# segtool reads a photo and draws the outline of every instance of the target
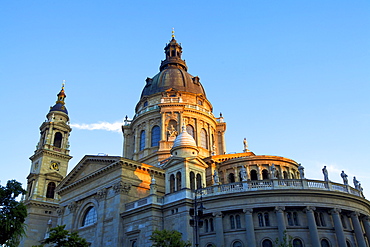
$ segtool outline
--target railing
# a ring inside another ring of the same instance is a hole
[[[200,111],[201,111],[208,114],[209,115],[213,116],[213,113],[212,112],[207,110],[203,108],[198,106],[199,105],[185,105],[185,108],[194,109]]]
[[[318,190],[335,191],[353,195],[363,197],[362,192],[347,185],[326,181],[302,179],[273,179],[271,180],[266,180],[248,181],[219,185],[215,185],[200,189],[196,192],[201,193],[203,197],[226,194],[254,191],[271,190],[292,190],[296,189],[305,190]],[[189,189],[185,189],[169,194],[164,197],[160,197],[153,195],[125,204],[125,210],[127,211],[150,204],[157,204],[161,205],[171,203],[179,200],[183,200],[184,198],[193,199],[194,193]]]
[[[209,196],[221,194],[237,193],[242,192],[252,191],[267,190],[279,190],[284,189],[289,190],[293,189],[316,190],[336,191],[338,192],[350,194],[357,196],[363,197],[362,193],[358,190],[353,188],[348,185],[345,185],[337,183],[315,180],[300,179],[275,179],[271,180],[264,180],[250,181],[240,182],[222,185],[216,185],[209,187],[201,189],[200,193],[205,196]]]
[[[154,105],[152,106],[146,107],[142,109],[139,111],[138,112],[135,116],[136,117],[142,114],[147,112],[152,111],[159,109],[159,106],[158,105]]]

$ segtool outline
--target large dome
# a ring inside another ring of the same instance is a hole
[[[166,56],[165,60],[161,62],[160,72],[152,78],[146,78],[146,84],[142,92],[141,97],[148,96],[156,93],[163,92],[171,88],[177,91],[181,91],[193,93],[198,94],[202,94],[206,97],[204,89],[200,82],[199,77],[193,76],[187,72],[187,67],[185,61],[181,59],[182,48],[173,37],[169,44],[164,48]]]

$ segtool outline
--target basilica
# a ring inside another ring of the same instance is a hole
[[[135,107],[135,115],[125,120],[122,126],[123,140],[123,156],[99,156],[87,155],[75,165],[71,172],[67,173],[70,158],[68,140],[72,130],[65,102],[66,96],[64,85],[58,94],[56,103],[49,111],[40,127],[40,139],[31,160],[30,172],[27,178],[27,195],[24,201],[28,210],[26,236],[22,239],[21,246],[39,245],[48,236],[50,228],[65,224],[67,230],[76,232],[94,247],[104,246],[147,247],[151,246],[150,236],[155,229],[177,230],[181,232],[183,240],[190,241],[194,246],[207,247],[271,247],[279,243],[288,243],[295,247],[367,247],[370,242],[370,202],[364,198],[361,187],[354,178],[353,186],[349,184],[347,176],[343,174],[343,183],[332,182],[325,175],[323,180],[314,180],[305,177],[304,167],[291,159],[278,156],[256,154],[248,149],[248,143],[244,139],[244,150],[240,153],[227,154],[225,137],[226,123],[222,116],[214,117],[212,104],[208,99],[199,77],[191,75],[185,62],[182,58],[182,47],[173,36],[164,49],[165,59],[161,61],[158,74],[147,78],[139,99]]]

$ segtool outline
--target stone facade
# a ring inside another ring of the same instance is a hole
[[[53,120],[42,124],[41,139],[49,137],[44,145],[39,144],[32,160],[31,172],[28,178],[30,194],[26,201],[29,209],[28,234],[21,246],[30,246],[43,240],[51,225],[64,224],[69,231],[76,231],[93,246],[108,246],[147,247],[151,246],[150,236],[155,229],[177,230],[182,233],[182,238],[202,247],[271,247],[274,242],[286,239],[296,247],[338,246],[343,247],[368,246],[370,239],[370,203],[364,198],[361,187],[304,178],[304,167],[289,158],[267,155],[257,155],[247,149],[246,139],[243,153],[226,154],[226,144],[224,136],[226,125],[222,116],[216,118],[199,79],[188,73],[185,61],[181,59],[182,49],[174,37],[165,48],[166,59],[161,63],[160,72],[152,78],[147,78],[141,97],[135,108],[135,115],[132,120],[127,118],[122,128],[124,138],[123,157],[113,156],[85,156],[67,176],[66,171],[69,161],[67,138],[71,130],[68,125],[68,114],[61,108],[53,108],[48,115],[48,119],[59,115],[59,127],[52,127]],[[56,183],[58,196],[47,198],[49,180]],[[57,129],[61,130],[61,147],[56,147],[52,139]],[[188,213],[195,207],[200,215],[196,218]],[[33,181],[39,182],[32,188]],[[59,170],[54,169],[56,161]]]

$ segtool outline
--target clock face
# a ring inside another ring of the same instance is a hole
[[[50,165],[50,169],[54,170],[59,171],[59,163],[58,162],[54,162],[52,161]]]

